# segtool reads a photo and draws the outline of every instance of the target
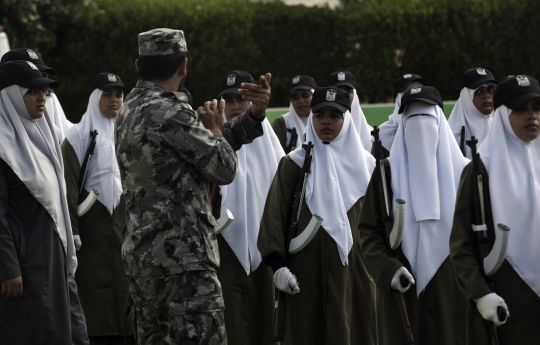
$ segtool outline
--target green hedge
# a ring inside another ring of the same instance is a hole
[[[193,59],[189,64],[186,86],[193,93],[196,106],[217,95],[220,76],[231,69],[244,69],[256,76],[268,71],[273,73],[271,106],[287,106],[287,81],[296,74],[308,74],[315,78],[319,85],[325,86],[327,74],[337,70],[349,70],[357,76],[360,97],[363,102],[386,102],[391,100],[393,81],[405,73],[418,73],[439,89],[444,99],[456,99],[459,94],[457,87],[459,77],[466,69],[480,66],[490,69],[498,79],[509,74],[523,73],[540,78],[537,54],[540,35],[540,17],[533,15],[540,11],[540,0],[384,0],[363,2],[334,10],[324,7],[287,6],[279,2],[255,2],[244,0],[88,0],[68,10],[73,15],[60,17],[51,32],[56,36],[46,44],[37,39],[35,47],[44,55],[46,63],[57,69],[62,86],[57,93],[69,118],[76,122],[85,110],[89,94],[88,86],[95,73],[109,71],[119,74],[130,89],[136,82],[134,62],[137,56],[137,33],[159,27],[179,28],[185,31],[189,50]],[[6,26],[11,38],[17,35]],[[19,38],[16,42],[32,42]]]

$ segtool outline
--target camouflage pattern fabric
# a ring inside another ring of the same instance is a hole
[[[164,28],[160,28],[141,33],[138,36],[139,56],[146,56],[169,55],[185,52],[188,52],[187,45],[183,31]]]
[[[127,274],[137,276],[157,276],[175,274],[193,270],[212,270],[219,265],[218,245],[213,230],[216,223],[211,211],[209,196],[209,183],[226,184],[233,182],[237,167],[236,150],[262,134],[262,125],[253,127],[245,113],[224,125],[222,137],[215,136],[205,128],[184,100],[188,98],[182,93],[168,92],[155,83],[141,80],[126,98],[117,118],[115,138],[117,155],[126,204],[127,227],[122,246],[122,254]]]
[[[156,345],[162,344],[175,345],[227,345],[224,317],[224,305],[221,286],[215,271],[191,271],[180,274],[158,277],[128,277],[130,291],[134,303],[130,311],[134,327],[133,332],[139,345],[151,344]]]

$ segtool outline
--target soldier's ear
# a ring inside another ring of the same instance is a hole
[[[187,57],[183,59],[177,71],[178,76],[183,77],[185,77],[187,73],[187,65],[188,59]]]
[[[138,73],[139,67],[139,59],[136,59],[134,65],[135,63],[135,66]]]

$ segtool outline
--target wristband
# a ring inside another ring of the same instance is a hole
[[[259,118],[254,116],[251,112],[251,110],[248,110],[247,115],[252,119],[257,122],[261,123],[265,120],[266,116],[266,112],[263,117]]]

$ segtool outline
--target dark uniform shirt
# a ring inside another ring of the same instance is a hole
[[[179,273],[192,270],[212,270],[219,265],[218,245],[213,230],[216,223],[211,211],[209,196],[209,183],[226,184],[233,182],[237,167],[236,150],[262,134],[262,126],[253,127],[249,121],[246,113],[225,124],[222,137],[215,136],[205,128],[187,103],[187,96],[182,93],[168,92],[153,82],[141,80],[126,98],[117,118],[116,147],[126,205],[127,219],[127,231],[123,241],[122,254],[128,275],[156,276]]]

